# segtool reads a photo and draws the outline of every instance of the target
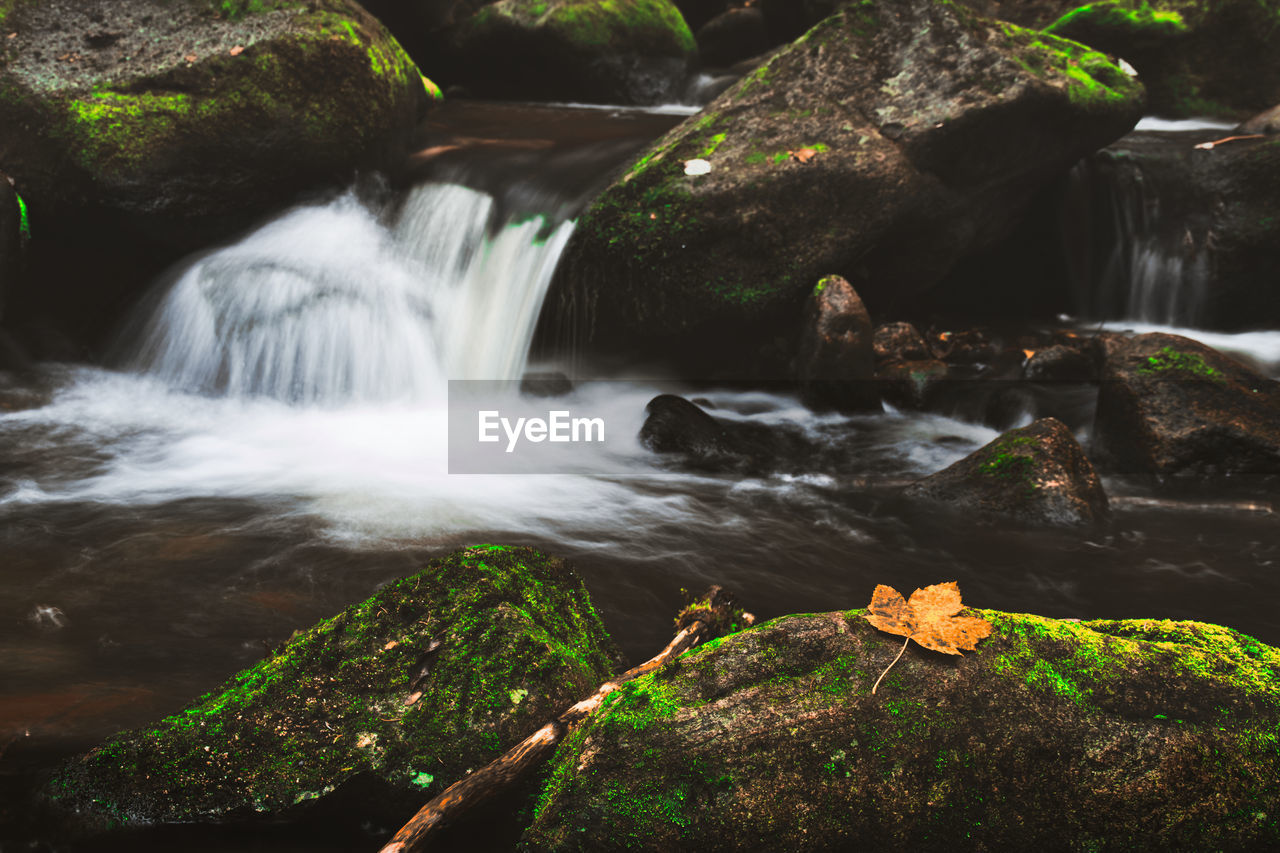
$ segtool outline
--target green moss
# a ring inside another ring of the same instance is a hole
[[[557,0],[553,3],[542,0],[502,0],[481,10],[466,23],[468,33],[488,29],[497,18],[505,18],[522,26],[535,27],[557,33],[567,44],[595,52],[618,52],[639,39],[662,50],[687,54],[696,50],[696,41],[679,11],[669,0]]]
[[[1169,346],[1165,346],[1155,355],[1148,357],[1143,365],[1137,369],[1138,373],[1152,375],[1174,372],[1217,381],[1226,381],[1221,373],[1206,363],[1200,354],[1179,351]]]
[[[230,20],[237,20],[248,14],[260,13],[270,8],[275,8],[283,4],[276,2],[263,2],[263,0],[213,0],[212,6],[221,16]]]
[[[717,148],[725,141],[727,134],[723,133],[718,133],[712,137],[707,145],[699,154],[700,157],[707,158],[714,154]]]
[[[566,573],[562,562],[528,549],[478,545],[434,562],[424,572],[388,585],[374,597],[304,631],[276,654],[241,672],[185,710],[145,730],[121,735],[64,769],[51,789],[54,799],[135,820],[189,820],[239,810],[276,811],[352,776],[366,774],[405,796],[426,786],[439,790],[490,759],[594,688],[611,671],[608,640],[580,582]]]
[[[23,239],[29,240],[31,236],[28,207],[23,197],[15,192],[15,197],[18,205],[19,213],[19,231]]]
[[[1086,109],[1109,108],[1113,105],[1136,100],[1141,96],[1143,86],[1127,75],[1105,55],[1084,45],[1040,31],[1031,30],[1008,23],[999,23],[1006,37],[1006,45],[1012,52],[1012,59],[1022,67],[1038,77],[1066,79],[1068,97],[1073,104]]]
[[[1085,32],[1107,32],[1131,38],[1136,36],[1145,37],[1170,38],[1186,33],[1188,28],[1181,14],[1175,10],[1154,8],[1145,0],[1137,4],[1130,0],[1105,0],[1080,7],[1068,13],[1045,28],[1047,32],[1081,38]]]

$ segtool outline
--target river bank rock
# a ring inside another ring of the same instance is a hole
[[[470,770],[479,768],[591,691],[613,671],[612,646],[580,580],[563,561],[526,548],[486,545],[464,549],[432,562],[422,573],[387,584],[377,595],[301,632],[268,658],[154,727],[120,734],[61,768],[46,788],[46,800],[80,824],[123,825],[241,819],[289,814],[354,788],[360,792],[361,808],[402,818]]]
[[[1142,89],[1102,55],[1071,42],[979,17],[961,7],[929,0],[873,0],[830,17],[657,142],[589,208],[572,237],[553,284],[553,299],[586,308],[587,344],[605,348],[645,346],[686,363],[742,364],[762,329],[795,329],[811,282],[833,271],[850,279],[873,315],[903,313],[893,307],[910,303],[919,311],[921,296],[964,255],[996,243],[1011,230],[1034,191],[1083,155],[1127,131],[1141,114]]]
[[[1069,429],[1055,418],[1042,418],[1027,426],[1011,430],[953,465],[908,487],[903,493],[909,497],[940,502],[962,512],[1009,518],[1026,523],[1065,526],[1092,525],[1106,519],[1109,504],[1097,474]]]
[[[1268,379],[1227,356],[1188,338],[1156,333],[1129,338],[1119,335],[1098,336],[1097,341],[1103,363],[1103,374],[1097,407],[1094,443],[1110,469],[1123,473],[1171,475],[1240,474],[1280,474],[1280,382]]]
[[[1280,753],[1274,734],[1280,715],[1280,651],[1229,629],[1203,623],[1139,620],[1077,622],[979,609],[995,631],[961,658],[910,647],[871,695],[872,684],[902,647],[901,638],[878,632],[856,611],[782,617],[696,649],[665,669],[623,686],[592,719],[562,742],[525,842],[536,850],[803,850],[874,849],[912,851],[1070,849],[1265,849],[1280,842],[1280,792],[1273,780]]]
[[[699,50],[699,60],[703,66],[727,67],[744,60],[759,56],[778,44],[769,38],[763,15],[757,7],[733,8],[713,18],[695,32]]]
[[[830,409],[846,412],[881,411],[880,394],[875,381],[874,333],[870,316],[857,293],[846,279],[838,275],[824,277],[815,285],[807,304],[796,361],[796,372],[801,385],[801,396],[806,405],[819,410]]]
[[[427,70],[443,84],[460,84],[477,96],[510,99],[557,100],[636,104],[651,104],[674,100],[696,51],[695,38],[676,7],[668,0],[615,0],[606,4],[595,0],[500,0],[482,7],[445,33],[444,54]]]

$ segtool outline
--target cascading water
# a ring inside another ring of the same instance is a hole
[[[382,226],[377,215],[349,193],[326,205],[298,209],[235,244],[197,260],[182,274],[144,324],[127,362],[178,389],[240,397],[262,396],[297,403],[333,405],[359,401],[425,400],[441,396],[446,378],[518,379],[551,274],[573,226],[563,222],[542,240],[540,217],[494,230],[493,198],[456,184],[426,184],[411,192],[391,229]]]
[[[1196,217],[1174,207],[1164,195],[1160,183],[1144,170],[1142,162],[1125,152],[1104,151],[1076,166],[1070,178],[1075,207],[1090,210],[1096,222],[1087,252],[1073,251],[1091,260],[1076,276],[1077,314],[1088,320],[1131,320],[1154,324],[1194,326],[1202,323],[1210,275],[1206,228]]]

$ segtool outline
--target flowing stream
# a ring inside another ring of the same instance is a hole
[[[53,761],[118,729],[173,712],[301,627],[332,613],[454,546],[482,540],[529,544],[572,557],[623,651],[639,660],[664,644],[683,589],[723,583],[761,616],[865,605],[876,582],[904,589],[955,578],[973,605],[1058,616],[1191,618],[1220,622],[1280,644],[1280,618],[1268,604],[1280,594],[1280,538],[1271,504],[1202,483],[1184,497],[1154,499],[1141,484],[1108,483],[1117,499],[1114,524],[1094,535],[990,526],[900,502],[893,486],[950,464],[998,435],[988,426],[934,414],[815,415],[787,395],[759,389],[695,388],[616,377],[579,384],[563,404],[601,414],[621,441],[582,448],[573,474],[451,475],[448,470],[446,396],[449,379],[519,379],[548,283],[573,226],[571,194],[550,192],[533,167],[505,196],[433,178],[397,196],[340,195],[327,203],[295,209],[231,245],[194,259],[163,281],[124,331],[115,367],[47,365],[36,378],[3,388],[0,441],[0,801],[37,778]],[[665,390],[704,398],[723,416],[789,427],[819,449],[812,458],[780,460],[776,471],[748,477],[681,473],[638,445],[646,401]],[[585,133],[615,119],[595,110]],[[1087,439],[1088,408],[1073,419]],[[498,167],[470,161],[459,174]]]

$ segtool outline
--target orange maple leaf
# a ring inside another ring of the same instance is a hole
[[[787,153],[791,159],[806,165],[818,152],[812,148],[803,148],[795,151],[789,150]]]
[[[873,695],[884,674],[898,661],[911,639],[928,649],[948,654],[961,655],[960,649],[974,650],[978,641],[990,635],[992,627],[986,620],[975,616],[958,616],[963,607],[958,585],[955,581],[914,590],[908,602],[893,588],[883,584],[876,586],[865,618],[877,629],[906,637],[902,649],[873,685]]]

